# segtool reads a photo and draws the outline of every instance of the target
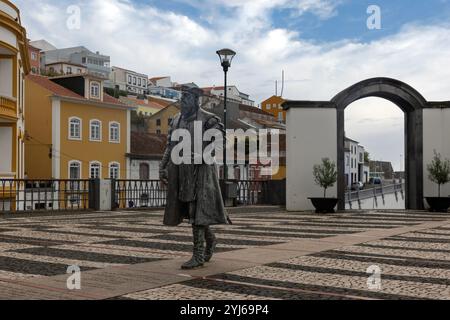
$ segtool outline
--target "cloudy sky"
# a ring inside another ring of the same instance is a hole
[[[22,20],[32,40],[44,38],[58,47],[81,45],[111,56],[112,64],[155,76],[171,75],[173,80],[179,82],[195,82],[201,86],[222,85],[222,76],[215,50],[227,46],[238,52],[229,75],[230,81],[242,91],[250,94],[257,103],[274,93],[274,82],[281,79],[281,70],[285,70],[286,78],[284,97],[289,99],[310,100],[329,100],[338,92],[363,79],[380,76],[396,78],[413,86],[428,100],[450,100],[450,0],[225,0],[80,0],[15,0],[22,13]],[[374,158],[390,160],[398,170],[403,147],[403,114],[397,107],[381,99],[371,98],[358,101],[347,108],[346,134],[365,145]],[[367,24],[369,5],[377,5],[381,10],[381,29],[369,30]],[[81,14],[81,28],[67,28],[67,20],[71,17],[68,8],[72,5],[78,6]]]

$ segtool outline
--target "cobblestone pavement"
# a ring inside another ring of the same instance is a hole
[[[188,280],[179,283],[124,295],[116,299],[347,299],[450,299],[450,223],[444,226],[407,233],[306,255],[220,274]],[[102,212],[66,215],[23,217],[0,219],[0,281],[17,281],[65,274],[69,265],[78,265],[84,271],[188,257],[192,248],[189,225],[183,225],[176,228],[161,226],[162,212],[151,211],[147,212]],[[229,252],[242,249],[261,247],[304,239],[317,240],[335,236],[353,234],[371,230],[385,230],[450,219],[450,214],[396,211],[340,213],[332,215],[318,215],[310,213],[289,213],[273,208],[255,210],[249,212],[232,214],[233,225],[215,227],[219,241],[218,252]],[[369,266],[377,266],[381,271],[381,290],[370,290],[367,283],[369,275],[366,271]]]

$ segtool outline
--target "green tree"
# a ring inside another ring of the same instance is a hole
[[[449,182],[450,182],[450,159],[442,159],[441,154],[434,151],[434,157],[431,163],[427,165],[427,169],[429,174],[429,180],[438,184],[438,197],[442,196],[441,195],[441,186]]]
[[[367,152],[364,152],[364,163],[369,163],[370,161],[370,156],[369,152],[365,151]]]
[[[314,165],[313,170],[313,174],[315,183],[324,189],[324,198],[326,198],[326,190],[331,187],[336,183],[337,179],[337,175],[336,164],[328,158],[322,158],[322,164],[318,165]]]

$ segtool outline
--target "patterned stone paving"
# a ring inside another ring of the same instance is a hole
[[[450,222],[444,226],[400,234],[382,239],[310,254],[262,265],[185,281],[175,284],[127,294],[115,298],[123,299],[291,299],[450,299]],[[34,279],[65,274],[68,266],[76,264],[84,271],[140,264],[189,257],[191,249],[190,227],[186,224],[175,228],[162,226],[162,212],[151,211],[147,212],[101,212],[65,215],[53,215],[0,218],[0,281],[17,281],[23,279]],[[354,234],[372,230],[386,230],[417,225],[429,222],[450,220],[450,214],[396,211],[339,213],[331,215],[318,215],[311,213],[288,213],[278,209],[248,208],[232,214],[233,226],[215,226],[219,240],[218,252],[231,252],[242,249],[257,248],[303,240],[325,240],[329,237]],[[366,268],[376,264],[381,270],[381,290],[368,290]]]

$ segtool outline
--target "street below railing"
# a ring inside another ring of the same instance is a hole
[[[386,205],[386,197],[392,195],[393,195],[393,199],[390,199],[390,202],[394,202],[398,203],[403,201],[404,203],[405,196],[404,192],[405,188],[405,182],[401,183],[376,186],[372,188],[348,192],[345,194],[345,198],[346,208],[351,209],[365,209],[385,207]],[[373,200],[371,207],[369,208],[363,205],[368,200]]]

